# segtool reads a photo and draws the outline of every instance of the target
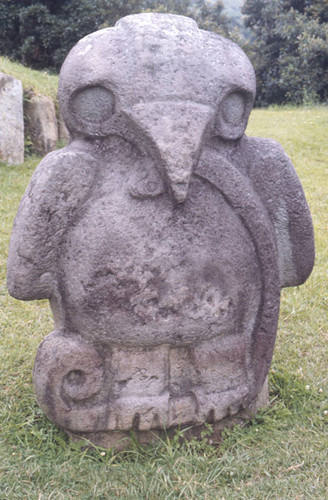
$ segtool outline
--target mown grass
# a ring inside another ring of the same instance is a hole
[[[21,81],[24,89],[26,91],[32,90],[35,94],[41,94],[50,97],[56,102],[57,98],[58,76],[47,71],[39,71],[33,70],[21,64],[12,61],[8,58],[0,55],[0,71],[10,75]]]
[[[328,257],[327,237],[328,201],[327,191],[328,171],[327,160],[328,108],[313,108],[256,110],[251,117],[248,134],[275,138],[283,145],[292,159],[303,184],[312,213],[315,227],[317,255],[315,269],[305,286],[283,290],[278,336],[269,380],[271,405],[263,410],[245,428],[237,427],[225,432],[220,446],[211,446],[204,440],[179,443],[178,439],[166,439],[141,450],[136,443],[130,450],[117,454],[97,448],[87,450],[69,443],[62,431],[47,421],[35,402],[31,380],[33,360],[38,344],[52,329],[52,319],[46,302],[27,303],[16,301],[7,295],[5,284],[5,269],[9,235],[19,200],[38,161],[32,158],[19,167],[1,165],[0,242],[1,279],[0,286],[1,371],[0,380],[1,399],[0,472],[0,498],[7,499],[149,499],[326,499],[328,488],[328,377],[327,372],[328,350],[328,293],[327,289]]]

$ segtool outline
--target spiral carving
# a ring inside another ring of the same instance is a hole
[[[40,344],[35,361],[33,373],[33,381],[37,399],[39,404],[49,419],[58,425],[68,428],[78,426],[79,430],[87,431],[92,423],[93,406],[99,405],[93,399],[102,389],[104,382],[104,374],[103,359],[96,349],[76,336],[75,337],[66,335],[61,332],[56,331],[51,334]],[[88,419],[84,414],[88,412]]]

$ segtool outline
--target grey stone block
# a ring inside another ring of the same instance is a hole
[[[0,72],[0,160],[9,164],[20,164],[24,162],[24,131],[23,108],[23,91],[21,82],[11,76]]]
[[[25,103],[24,109],[26,121],[27,129],[30,135],[34,149],[38,154],[42,156],[56,149],[58,140],[58,127],[54,103],[49,97],[41,95],[32,95]]]

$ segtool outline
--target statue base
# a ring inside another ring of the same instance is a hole
[[[267,406],[269,402],[268,383],[268,379],[266,379],[262,389],[253,405],[247,409],[234,416],[224,418],[223,420],[211,423],[210,421],[210,433],[205,424],[194,426],[178,426],[167,429],[153,429],[149,431],[132,430],[127,432],[118,431],[86,433],[74,433],[69,431],[65,431],[71,441],[74,442],[85,441],[86,446],[98,446],[107,449],[112,448],[116,451],[122,451],[132,446],[135,441],[142,446],[152,444],[156,444],[157,440],[162,440],[167,437],[172,438],[176,432],[180,432],[179,437],[181,440],[194,438],[199,439],[206,439],[210,445],[220,444],[222,431],[227,428],[231,428],[236,425],[246,425],[249,420],[253,417],[259,409]]]

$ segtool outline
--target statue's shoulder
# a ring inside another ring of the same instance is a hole
[[[245,158],[247,158],[248,168],[248,175],[255,187],[260,184],[268,187],[270,191],[273,188],[282,194],[282,192],[298,191],[301,187],[296,171],[291,160],[280,144],[276,141],[271,139],[254,137],[247,137],[245,147]]]
[[[256,158],[257,162],[261,161],[273,161],[274,163],[283,162],[287,162],[291,163],[290,159],[284,150],[280,143],[275,140],[267,138],[257,137],[246,137],[246,145],[248,156]]]

